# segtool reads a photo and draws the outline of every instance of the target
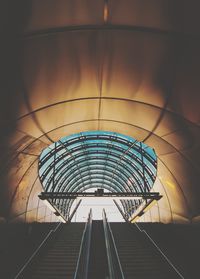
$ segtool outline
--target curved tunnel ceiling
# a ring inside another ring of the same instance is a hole
[[[2,178],[0,212],[2,218],[18,221],[46,221],[55,220],[38,196],[42,189],[38,173],[38,161],[42,150],[63,137],[86,131],[111,131],[129,136],[154,148],[157,156],[157,177],[152,189],[161,193],[163,198],[140,220],[164,222],[195,222],[200,220],[199,185],[200,175],[199,162],[200,123],[199,106],[200,100],[199,57],[200,39],[200,20],[198,12],[200,7],[199,1],[181,1],[155,0],[151,1],[113,0],[80,1],[27,0],[16,3],[2,4],[1,26],[5,26],[5,31],[2,35],[1,66],[2,73],[1,94],[1,170],[0,174]]]
[[[92,188],[102,188],[112,192],[146,192],[151,190],[156,179],[157,165],[157,159],[154,151],[145,144],[127,136],[117,133],[105,131],[90,131],[76,134],[65,137],[48,147],[41,153],[39,163],[39,172],[40,180],[46,192],[83,192]],[[56,206],[67,219],[70,214],[70,209],[72,205],[72,201],[68,200],[64,201],[55,199],[50,199],[51,203]],[[141,202],[131,200],[129,206],[132,210],[128,212],[124,212],[129,218],[140,203]]]

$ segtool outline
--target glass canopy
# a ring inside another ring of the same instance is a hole
[[[154,150],[145,144],[134,139],[128,136],[113,132],[101,131],[89,131],[68,136],[63,138],[44,149],[40,156],[39,165],[39,176],[45,192],[83,192],[92,189],[102,188],[110,192],[141,192],[150,191],[156,178],[157,168],[157,158]],[[48,200],[67,220],[69,218],[72,205],[74,201],[73,199],[53,199]],[[121,206],[126,217],[130,217],[142,202],[142,199],[136,199],[134,200],[121,200]]]

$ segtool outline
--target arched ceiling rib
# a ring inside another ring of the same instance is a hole
[[[41,182],[46,192],[66,192],[83,191],[87,189],[101,187],[113,192],[141,192],[150,191],[156,178],[157,166],[156,156],[153,150],[143,143],[140,143],[129,137],[116,133],[101,131],[92,131],[72,135],[64,138],[46,148],[41,154],[39,164],[39,173]],[[55,198],[52,204],[58,203]],[[64,215],[65,208],[61,211]],[[63,205],[63,200],[59,202]],[[63,207],[59,204],[59,208]],[[104,166],[101,168],[98,166]]]

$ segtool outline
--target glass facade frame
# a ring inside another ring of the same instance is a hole
[[[157,170],[157,158],[154,150],[145,144],[127,136],[113,132],[101,131],[90,131],[71,135],[63,138],[57,142],[52,144],[41,153],[39,163],[39,176],[45,192],[65,192],[86,191],[90,189],[102,188],[112,192],[139,192],[150,191],[156,178]],[[54,199],[49,201],[67,218],[69,216],[73,200],[64,200]],[[138,208],[142,200],[121,200],[122,207],[126,215],[129,216]]]

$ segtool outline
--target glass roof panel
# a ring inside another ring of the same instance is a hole
[[[39,167],[39,176],[45,191],[59,191],[63,192],[68,191],[85,191],[89,189],[99,188],[103,188],[109,191],[121,191],[125,192],[150,191],[156,178],[157,168],[157,158],[154,150],[142,142],[139,142],[135,139],[125,135],[119,134],[115,132],[101,131],[87,131],[67,136],[52,144],[48,148],[44,149],[40,156]],[[69,214],[73,201],[54,200],[51,202],[60,210],[62,214]],[[126,214],[131,214],[141,203],[141,201],[132,202],[123,200],[123,208],[127,211]]]

